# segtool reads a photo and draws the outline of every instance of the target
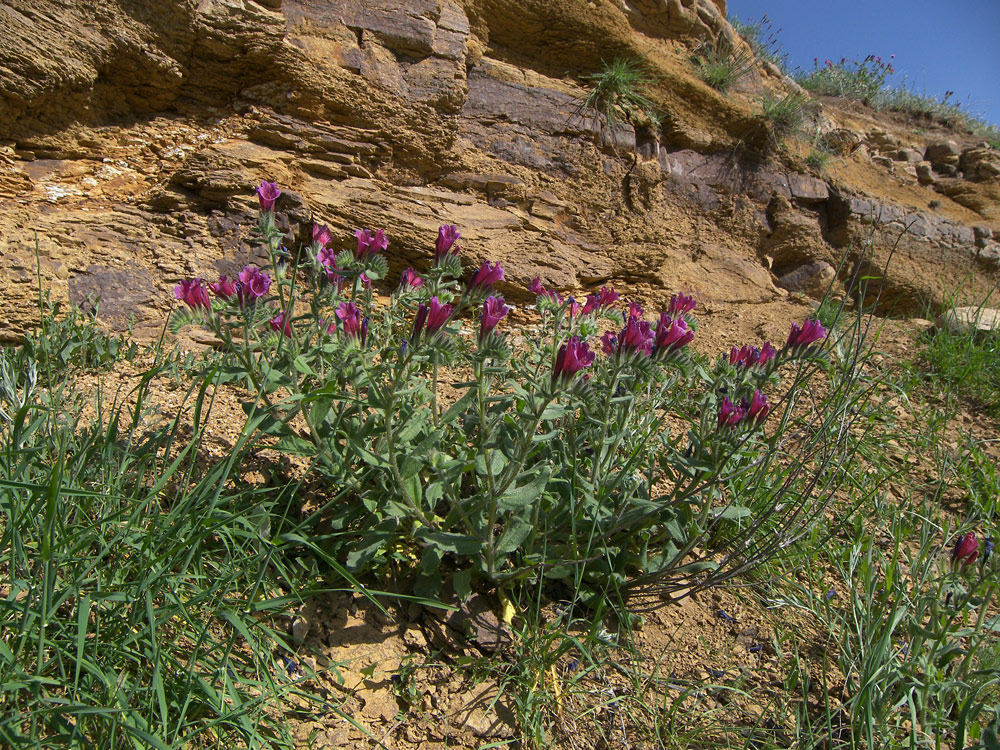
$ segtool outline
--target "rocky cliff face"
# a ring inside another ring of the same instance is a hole
[[[36,238],[42,283],[79,304],[100,296],[101,316],[113,327],[132,322],[141,337],[157,334],[173,302],[169,288],[181,278],[231,273],[251,257],[252,192],[261,179],[275,179],[288,191],[279,207],[293,236],[314,219],[331,225],[347,245],[354,227],[386,227],[393,271],[427,263],[439,223],[457,223],[468,263],[495,258],[507,268],[507,294],[516,298],[536,274],[549,286],[574,293],[610,281],[655,304],[680,289],[705,301],[755,305],[819,294],[833,276],[847,282],[855,271],[878,274],[891,253],[884,306],[902,311],[940,305],[959,285],[973,299],[993,288],[1000,257],[1000,154],[968,137],[933,130],[917,135],[908,125],[828,103],[812,126],[842,153],[823,174],[809,174],[794,142],[778,156],[761,154],[758,94],[792,85],[764,69],[728,98],[697,80],[687,56],[701,42],[732,34],[723,0],[115,0],[96,4],[57,0],[15,0],[0,9],[0,292],[0,337],[15,340],[34,319]],[[664,116],[662,134],[608,123],[582,105],[588,76],[616,55],[643,60],[656,81],[648,93]]]

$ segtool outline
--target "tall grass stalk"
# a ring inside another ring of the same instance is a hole
[[[281,697],[297,689],[282,659],[291,652],[275,620],[300,600],[268,534],[270,512],[282,501],[279,493],[246,485],[238,471],[261,417],[252,415],[227,456],[214,462],[203,450],[203,439],[211,418],[214,381],[212,374],[191,388],[191,422],[178,417],[169,424],[149,429],[146,424],[156,371],[147,373],[131,395],[132,406],[97,392],[88,412],[67,382],[41,391],[34,382],[35,360],[24,349],[0,350],[0,564],[0,744],[13,747],[185,748],[228,744],[251,748],[290,747],[291,738],[277,706]]]

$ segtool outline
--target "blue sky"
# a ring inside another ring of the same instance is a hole
[[[962,104],[964,109],[995,125],[1000,125],[1000,0],[837,0],[728,0],[728,14],[742,21],[759,20],[765,12],[770,19],[782,51],[788,54],[789,69],[812,70],[814,58],[838,61],[843,57],[861,60],[870,53],[887,59],[893,53],[896,74],[887,82],[891,85],[903,85],[917,93],[940,98],[948,89],[956,93],[949,101]]]

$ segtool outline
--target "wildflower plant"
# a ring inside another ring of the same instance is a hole
[[[884,88],[887,80],[895,71],[892,62],[894,55],[887,60],[875,55],[869,55],[861,61],[842,59],[838,62],[827,60],[820,66],[818,58],[814,58],[814,68],[809,72],[796,76],[796,80],[804,89],[817,94],[857,99],[867,104],[873,104]]]
[[[794,388],[824,363],[825,330],[816,320],[794,326],[785,346],[738,349],[712,364],[689,352],[697,331],[695,299],[679,294],[655,317],[606,286],[582,303],[532,282],[542,334],[524,347],[512,348],[504,332],[512,307],[496,287],[507,279],[500,263],[486,262],[470,275],[463,272],[455,227],[442,227],[423,276],[408,268],[386,302],[378,302],[369,283],[387,278],[386,233],[358,230],[356,250],[331,251],[323,231],[297,264],[288,261],[271,211],[263,209],[257,229],[271,261],[268,269],[247,268],[230,295],[216,293],[206,309],[198,295],[173,317],[172,327],[198,322],[213,331],[232,358],[227,373],[250,386],[270,417],[260,426],[280,451],[306,456],[334,495],[313,517],[323,520],[325,553],[355,572],[403,564],[414,572],[417,593],[433,596],[448,578],[459,595],[468,595],[474,581],[500,586],[521,580],[558,579],[589,590],[667,580],[671,588],[704,586],[756,563],[760,549],[771,555],[817,516],[810,497],[770,497],[783,511],[741,505],[732,489],[737,478],[769,472],[777,444],[765,428],[780,403],[787,413],[795,401],[779,391],[782,371],[792,373]],[[745,519],[763,510],[760,524]]]

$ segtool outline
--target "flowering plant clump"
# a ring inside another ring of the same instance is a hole
[[[198,279],[180,282],[174,294],[186,304],[172,317],[173,330],[194,322],[213,330],[230,360],[218,377],[248,384],[256,397],[246,406],[260,432],[274,437],[277,450],[306,456],[334,495],[315,516],[325,524],[322,539],[330,557],[353,572],[413,561],[417,592],[435,594],[446,576],[463,596],[476,580],[496,584],[544,577],[592,587],[666,581],[675,587],[707,585],[759,561],[816,515],[805,511],[775,523],[773,504],[803,508],[809,498],[765,498],[764,508],[737,487],[740,478],[767,471],[776,445],[766,428],[775,403],[782,402],[780,369],[795,371],[797,384],[822,360],[825,331],[815,320],[794,325],[786,347],[738,348],[711,363],[690,351],[697,327],[694,298],[676,294],[664,310],[650,315],[609,286],[588,295],[584,305],[532,281],[543,335],[515,351],[504,330],[513,309],[497,288],[508,281],[500,263],[484,262],[471,274],[462,267],[455,226],[442,226],[423,273],[408,267],[392,281],[386,256],[391,240],[384,230],[358,229],[354,249],[333,250],[338,241],[324,224],[313,226],[311,244],[291,262],[275,223],[270,183],[263,183],[258,231],[270,262],[267,269],[248,264],[233,281],[224,277],[207,287]],[[370,285],[382,281],[390,296],[380,303]]]
[[[821,66],[818,59],[814,57],[814,67],[812,71],[796,76],[797,82],[807,90],[821,95],[840,96],[857,99],[869,104],[873,103],[885,86],[886,80],[895,72],[892,62],[894,54],[887,60],[875,55],[869,55],[861,61],[842,59],[838,62],[826,59]]]

